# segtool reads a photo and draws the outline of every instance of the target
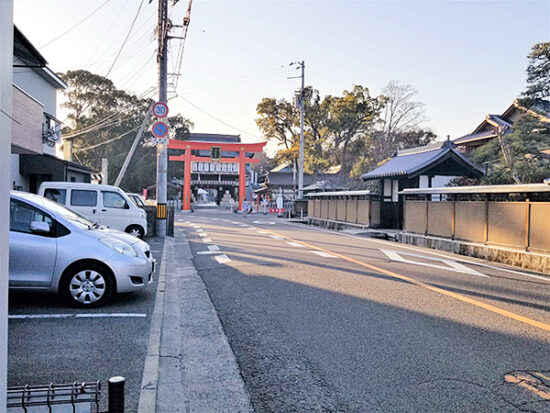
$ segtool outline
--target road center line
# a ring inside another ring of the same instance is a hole
[[[302,244],[307,247],[318,251],[322,251],[358,265],[388,276],[408,282],[417,286],[455,299],[506,317],[545,331],[550,332],[550,324],[544,323],[486,303],[470,298],[465,295],[446,290],[442,288],[433,286],[413,278],[387,270],[377,266],[360,261],[342,254],[336,253],[326,249],[276,233],[272,231],[267,231],[271,237],[277,237]]]
[[[144,318],[148,315],[144,313],[75,313],[71,314],[34,314],[12,315],[7,316],[10,319],[56,319],[79,318]]]

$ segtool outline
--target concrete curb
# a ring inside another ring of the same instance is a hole
[[[189,244],[182,231],[176,230],[176,239],[166,239],[161,265],[154,311],[138,409],[138,413],[217,412],[236,412],[251,413],[253,410],[234,355],[230,347],[217,314],[202,279],[191,262],[192,256]]]
[[[150,328],[150,332],[146,356],[139,400],[138,405],[138,413],[147,413],[154,412],[156,403],[159,371],[159,361],[162,325],[163,319],[167,253],[169,243],[173,243],[173,239],[165,238],[162,256],[159,271],[159,277],[151,323]]]

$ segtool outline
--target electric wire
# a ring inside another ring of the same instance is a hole
[[[67,34],[73,30],[85,21],[91,17],[108,3],[111,0],[105,0],[102,4],[84,18],[74,25],[53,39],[41,46],[40,47],[40,48],[44,48],[48,46],[54,42]]]
[[[264,139],[255,134],[236,127],[217,117],[207,112],[203,109],[199,107],[182,96],[174,96],[174,98],[178,97],[197,110],[222,124],[240,132],[249,135],[262,141],[264,141]]]
[[[116,63],[123,49],[127,42],[133,28],[139,15],[144,2],[144,0],[141,0],[138,9],[126,36],[114,60],[111,66],[107,72],[105,76],[106,77],[109,75]]]

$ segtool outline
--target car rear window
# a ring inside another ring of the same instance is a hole
[[[65,205],[66,199],[66,189],[48,188],[44,190],[44,197],[54,201],[63,205]]]
[[[91,206],[89,207],[97,206],[97,191],[93,190],[74,190],[74,188],[71,192],[71,205],[74,206]]]

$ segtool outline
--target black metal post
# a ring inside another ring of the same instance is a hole
[[[116,376],[109,379],[108,384],[108,413],[124,413],[125,401],[124,394],[125,378],[121,376]]]

